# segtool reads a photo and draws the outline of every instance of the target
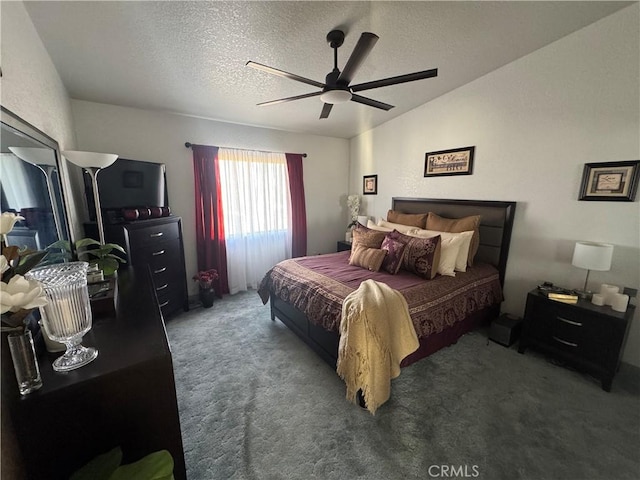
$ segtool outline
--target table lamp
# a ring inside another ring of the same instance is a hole
[[[590,293],[587,289],[590,270],[603,271],[610,271],[614,245],[609,244],[583,241],[578,241],[575,245],[572,262],[572,265],[581,268],[586,269],[587,273],[583,290],[577,292],[580,297],[585,298],[589,297]]]
[[[113,164],[118,157],[116,154],[112,154],[78,151],[63,151],[62,155],[72,163],[85,169],[90,176],[92,181],[93,193],[96,212],[96,217],[99,234],[99,241],[103,246],[105,243],[104,228],[102,219],[97,180],[97,175],[100,170]]]
[[[53,149],[48,148],[26,147],[8,147],[11,152],[17,157],[26,162],[39,168],[45,175],[47,187],[52,209],[53,217],[58,239],[64,236],[59,212],[57,207],[57,203],[53,186],[53,175],[56,173],[57,165]]]

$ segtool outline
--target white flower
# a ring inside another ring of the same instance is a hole
[[[348,196],[347,201],[347,205],[349,209],[350,213],[351,220],[354,221],[358,218],[360,203],[360,198],[358,194],[353,194]]]
[[[16,274],[10,279],[8,283],[0,282],[0,313],[6,313],[7,311],[16,312],[22,309],[28,309],[45,306],[48,302],[46,295],[42,286],[37,280],[27,280],[22,275]]]
[[[16,222],[20,220],[24,220],[25,218],[21,216],[14,213],[8,212],[4,212],[0,217],[0,234],[5,235],[9,233],[13,228]]]
[[[4,255],[0,255],[0,275],[4,274],[4,272],[8,270],[10,267],[9,263]]]

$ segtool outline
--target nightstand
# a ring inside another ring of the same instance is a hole
[[[518,351],[523,354],[527,347],[531,346],[592,374],[601,380],[603,390],[610,391],[613,378],[618,369],[621,357],[635,309],[631,304],[625,312],[616,312],[608,306],[597,306],[586,300],[579,299],[577,304],[567,304],[549,299],[535,288],[528,294],[521,338]]]
[[[337,244],[337,252],[346,251],[350,251],[352,247],[352,242],[342,241],[338,241]]]

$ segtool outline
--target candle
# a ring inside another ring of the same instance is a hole
[[[603,294],[593,294],[592,299],[593,300],[591,300],[594,305],[603,306],[605,303],[605,298]]]
[[[626,311],[629,299],[629,296],[624,294],[617,293],[613,295],[612,305],[612,309],[619,312],[624,312]]]
[[[605,305],[612,305],[613,296],[619,292],[619,287],[613,285],[603,284],[602,285],[599,293],[605,296],[604,297]]]

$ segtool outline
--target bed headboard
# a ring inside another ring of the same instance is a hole
[[[479,231],[480,243],[476,257],[476,261],[494,265],[500,271],[500,281],[503,286],[516,206],[516,202],[468,200],[433,199],[392,197],[392,209],[404,213],[422,213],[433,212],[440,216],[448,218],[459,218],[471,215],[481,215]]]

